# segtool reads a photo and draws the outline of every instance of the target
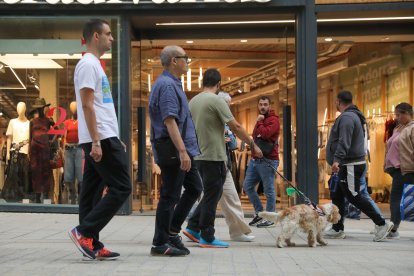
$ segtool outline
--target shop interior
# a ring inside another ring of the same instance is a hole
[[[188,74],[182,77],[183,88],[189,100],[201,90],[202,73],[209,68],[218,68],[222,75],[222,90],[232,95],[231,109],[239,122],[251,133],[257,116],[256,98],[261,95],[269,95],[272,100],[272,106],[280,115],[282,121],[282,107],[288,105],[292,107],[292,159],[295,160],[295,115],[301,110],[296,110],[294,16],[285,14],[281,19],[288,23],[267,23],[222,24],[236,18],[217,16],[214,21],[209,17],[175,17],[176,22],[222,22],[220,24],[197,27],[182,25],[157,25],[171,22],[174,18],[131,18],[134,35],[131,44],[131,117],[133,180],[133,211],[151,210],[156,207],[160,184],[160,170],[153,160],[149,139],[150,127],[149,116],[146,116],[146,164],[145,181],[139,183],[136,178],[138,165],[138,107],[147,107],[151,86],[162,71],[158,55],[165,45],[174,44],[182,46],[191,58]],[[387,120],[392,119],[394,106],[403,101],[413,103],[414,35],[396,32],[393,28],[382,28],[381,32],[367,25],[363,31],[338,29],[321,26],[317,40],[318,58],[318,140],[319,200],[329,200],[327,185],[330,172],[325,160],[325,147],[330,129],[337,115],[334,102],[336,93],[343,88],[353,92],[358,106],[368,118],[370,134],[370,159],[367,177],[372,197],[379,203],[388,203],[391,178],[383,172],[384,150],[384,136]],[[2,154],[0,170],[0,190],[4,190],[7,168],[5,160],[7,155],[7,129],[11,120],[19,116],[17,108],[19,102],[26,103],[26,116],[29,120],[35,98],[43,98],[54,107],[63,107],[70,119],[70,103],[74,101],[73,71],[81,55],[82,48],[79,34],[85,19],[79,20],[56,18],[41,19],[37,18],[20,19],[2,18],[0,22],[0,121]],[[41,203],[64,204],[77,204],[76,196],[71,195],[70,185],[62,186],[62,168],[58,168],[54,174],[54,182],[43,197]],[[240,143],[235,153],[237,169],[234,173],[244,208],[252,208],[241,188],[250,154],[248,148]],[[113,87],[117,85],[118,72],[116,67],[117,43],[113,50],[102,58],[105,69]],[[285,185],[279,177],[276,181],[279,206],[290,203],[284,191]],[[261,17],[244,15],[238,21],[271,20],[271,16]],[[36,197],[1,199],[5,202],[34,202]],[[283,138],[280,142],[281,170],[283,174]],[[115,38],[117,33],[116,19],[111,19]],[[15,33],[3,32],[3,28],[20,30]],[[61,114],[56,110],[53,117],[56,122]],[[292,168],[294,181],[295,165],[293,161]],[[44,51],[34,53],[33,48]],[[75,191],[80,186],[76,182]]]

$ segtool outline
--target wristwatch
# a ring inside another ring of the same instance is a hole
[[[95,147],[101,147],[101,145],[100,141],[96,141],[98,142],[92,142],[92,146]]]

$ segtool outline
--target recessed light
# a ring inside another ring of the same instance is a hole
[[[386,41],[390,39],[390,37],[385,37],[380,40],[382,41]]]
[[[243,39],[239,41],[242,43],[247,43],[249,41],[245,39]]]
[[[242,93],[242,92],[239,88],[238,91],[237,89],[238,93]]]
[[[191,44],[195,42],[191,40],[187,40],[186,42],[187,44]]]
[[[333,39],[330,37],[328,37],[324,39],[326,42],[331,42]]]

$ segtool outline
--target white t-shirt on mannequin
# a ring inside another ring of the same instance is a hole
[[[77,106],[82,107],[82,101],[80,95],[80,89],[85,88],[89,88],[94,90],[94,107],[96,116],[97,128],[99,134],[100,140],[112,137],[119,137],[118,124],[108,79],[100,63],[99,59],[92,54],[86,53],[78,63],[75,70],[74,80]],[[86,123],[82,108],[78,108],[78,130],[79,144],[92,142]]]
[[[24,141],[29,139],[30,131],[30,120],[22,121],[16,117],[15,119],[11,119],[8,126],[6,134],[8,136],[12,136],[12,143],[16,143],[17,144]],[[21,148],[20,148],[19,152],[21,153],[28,154],[29,147],[28,143]]]

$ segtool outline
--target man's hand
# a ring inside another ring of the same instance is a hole
[[[224,141],[225,139],[225,143],[227,143],[231,142],[231,138],[229,137],[225,137]]]
[[[261,121],[264,120],[265,116],[264,118],[264,115],[260,114],[259,116],[258,114],[257,121]]]
[[[263,158],[263,154],[260,148],[254,143],[253,146],[252,150],[251,148],[252,152],[252,157],[260,159]]]
[[[339,163],[338,162],[334,162],[331,168],[333,173],[338,173],[340,168],[339,167]]]
[[[103,152],[102,154],[102,150],[100,146],[95,146],[93,144],[91,150],[90,155],[95,162],[100,162],[102,158]]]
[[[191,160],[187,152],[188,151],[181,151],[179,152],[181,164],[180,165],[180,169],[186,172],[188,172],[191,168]]]

